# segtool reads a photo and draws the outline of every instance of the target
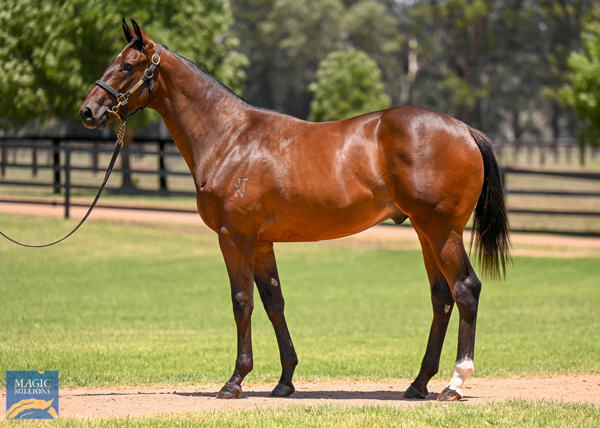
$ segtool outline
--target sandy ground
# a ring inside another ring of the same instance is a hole
[[[188,412],[224,409],[251,409],[277,406],[335,404],[351,406],[380,405],[399,407],[413,406],[435,401],[437,394],[445,386],[445,382],[437,381],[430,383],[430,393],[426,400],[403,400],[402,395],[411,381],[367,382],[296,383],[296,392],[292,397],[283,399],[269,398],[269,392],[274,385],[246,385],[242,397],[236,400],[219,400],[215,398],[219,387],[167,386],[149,388],[129,387],[99,388],[61,388],[60,393],[60,416],[116,417],[176,412]],[[465,397],[461,403],[476,404],[514,399],[600,403],[600,374],[543,378],[534,377],[491,379],[472,378],[464,388]],[[552,257],[600,257],[600,239],[533,235],[512,235],[513,254]],[[367,246],[406,249],[419,248],[418,240],[412,228],[379,226],[354,236],[333,241],[325,245]],[[90,219],[111,219],[123,222],[197,226],[199,233],[210,233],[196,214],[190,214],[132,211],[98,208]],[[0,212],[8,213],[63,217],[63,207],[0,203]],[[85,209],[72,208],[72,218],[77,219],[84,215]],[[5,409],[5,391],[0,392],[0,406]]]
[[[439,405],[455,405],[455,403],[438,403],[435,399],[446,384],[439,381],[430,382],[430,395],[424,400],[408,400],[401,398],[410,381],[368,382],[339,382],[330,383],[296,383],[297,392],[288,398],[272,398],[268,396],[273,385],[247,385],[241,398],[234,400],[215,399],[219,387],[167,386],[148,388],[125,387],[105,388],[61,388],[59,395],[59,416],[100,417],[117,417],[232,409],[251,409],[284,406],[309,406],[331,404],[350,406],[381,405],[400,408],[432,403]],[[578,376],[560,376],[548,378],[527,377],[523,378],[488,379],[472,378],[464,389],[465,398],[459,402],[472,405],[518,399],[553,401],[600,403],[600,375],[582,375]],[[0,396],[0,405],[5,409],[5,393]]]

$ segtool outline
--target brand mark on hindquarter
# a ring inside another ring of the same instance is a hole
[[[236,189],[234,193],[234,197],[238,197],[243,198],[245,193],[246,181],[247,183],[248,178],[238,178],[238,180],[236,184],[234,184],[235,189]]]

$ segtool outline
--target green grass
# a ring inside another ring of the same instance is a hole
[[[61,386],[103,386],[181,384],[210,385],[223,383],[231,373],[235,356],[235,331],[225,269],[214,234],[205,229],[187,226],[118,225],[92,220],[74,237],[59,246],[40,250],[20,248],[0,240],[0,370],[59,370]],[[431,319],[428,288],[420,252],[346,247],[326,244],[288,244],[276,246],[290,327],[300,359],[296,380],[310,380],[350,378],[376,380],[413,378],[419,367]],[[600,298],[596,259],[516,258],[506,282],[485,282],[481,299],[476,350],[476,376],[550,375],[600,372],[600,324],[596,313]],[[337,405],[246,410],[231,410],[120,419],[106,418],[82,419],[71,417],[32,425],[57,427],[106,426],[154,427],[159,426],[322,426],[491,427],[598,426],[600,405],[515,401],[476,406],[428,403],[404,410],[378,406],[348,408]],[[254,318],[255,368],[246,383],[276,382],[280,373],[277,348],[270,324],[257,300]],[[0,229],[28,242],[52,240],[75,224],[61,220],[0,215]],[[442,357],[440,378],[450,377],[456,348],[457,321],[454,315]],[[0,421],[0,426],[33,426],[13,421]]]
[[[551,403],[519,401],[511,401],[480,406],[474,406],[454,404],[448,405],[430,403],[409,408],[397,409],[385,406],[350,407],[336,406],[315,406],[311,407],[299,406],[246,410],[233,410],[183,414],[173,414],[149,417],[107,418],[84,419],[70,417],[48,422],[36,421],[33,426],[31,421],[0,421],[0,426],[29,427],[34,426],[63,428],[82,427],[161,427],[166,426],[189,427],[326,427],[437,427],[477,427],[492,426],[532,428],[541,427],[596,427],[600,421],[600,406],[587,404]]]
[[[129,226],[92,221],[67,242],[49,249],[23,249],[4,241],[0,242],[0,370],[59,370],[63,386],[182,384],[220,384],[231,374],[235,357],[235,332],[226,273],[214,234],[200,228]],[[409,379],[416,375],[425,346],[431,315],[426,277],[419,252],[381,249],[351,248],[318,244],[285,244],[277,247],[288,321],[300,360],[295,379],[308,380],[347,378],[362,379]],[[506,282],[486,282],[482,292],[476,349],[476,376],[539,375],[600,372],[600,321],[596,314],[600,298],[596,259],[561,259],[517,258]],[[274,335],[257,297],[253,321],[255,367],[246,381],[275,383],[280,373],[278,353]],[[3,230],[27,241],[45,241],[68,229],[73,223],[52,219],[33,219],[2,215],[0,220]],[[457,317],[455,313],[447,338],[439,377],[451,376],[456,348]]]

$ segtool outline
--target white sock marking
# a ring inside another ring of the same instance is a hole
[[[448,386],[463,396],[462,392],[460,389],[472,374],[474,371],[474,365],[473,361],[469,359],[465,359],[457,363],[456,362],[454,374]]]

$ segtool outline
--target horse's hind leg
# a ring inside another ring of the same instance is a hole
[[[427,385],[431,378],[438,372],[441,353],[454,302],[450,289],[446,280],[438,265],[430,245],[426,238],[419,234],[419,238],[422,246],[424,261],[430,284],[431,294],[431,298],[433,309],[433,318],[426,350],[419,373],[415,380],[405,392],[404,398],[424,398],[428,395]]]
[[[294,370],[298,362],[296,354],[288,329],[284,315],[284,300],[282,294],[272,243],[258,245],[255,255],[255,266],[254,277],[262,301],[268,316],[274,328],[279,348],[282,368],[282,374],[278,384],[272,392],[270,396],[281,397],[290,396],[295,390],[292,381]]]
[[[438,397],[438,401],[449,401],[463,398],[461,389],[465,381],[471,376],[474,371],[474,350],[476,322],[478,308],[479,296],[481,289],[481,283],[477,277],[470,263],[463,246],[463,253],[465,269],[458,274],[452,288],[452,293],[458,308],[460,316],[459,326],[457,355],[454,374],[447,387],[442,391]]]
[[[429,218],[424,227],[419,226],[418,221],[413,221],[414,226],[429,242],[434,257],[449,286],[452,297],[458,308],[460,317],[459,326],[457,355],[454,375],[449,384],[437,398],[441,401],[448,401],[463,398],[461,387],[474,371],[474,349],[476,321],[481,284],[471,265],[463,243],[462,234],[462,228],[443,227],[443,219],[437,219]]]

